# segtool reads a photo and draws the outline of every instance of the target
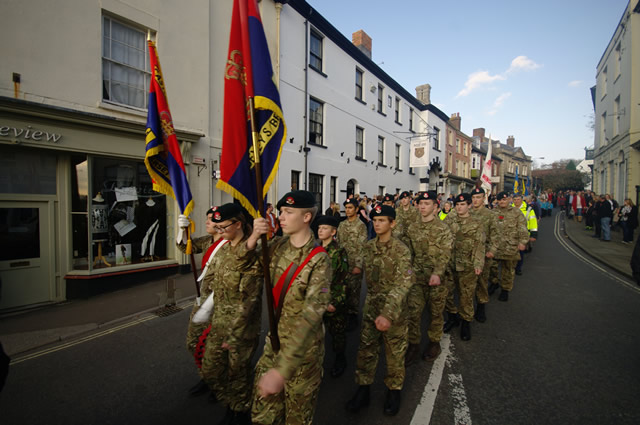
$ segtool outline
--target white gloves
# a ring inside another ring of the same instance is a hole
[[[176,239],[176,243],[180,244],[181,243],[187,243],[187,238],[186,236],[187,232],[185,232],[185,228],[187,228],[190,226],[190,222],[187,216],[181,214],[178,218],[178,233]]]
[[[186,228],[189,227],[190,223],[190,222],[187,216],[183,215],[179,215],[178,220],[178,227],[182,228]]]
[[[210,321],[212,316],[214,305],[214,301],[213,299],[214,293],[212,292],[202,306],[198,310],[193,317],[192,322],[198,324],[206,323]]]

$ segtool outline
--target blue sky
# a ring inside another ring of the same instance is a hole
[[[424,0],[306,0],[350,40],[353,32],[362,29],[372,38],[373,60],[410,93],[415,93],[415,86],[426,83],[432,86],[431,101],[448,115],[459,111],[462,118],[462,131],[471,136],[474,128],[484,127],[487,133],[503,142],[512,134],[528,156],[546,158],[535,162],[546,163],[565,158],[584,158],[584,147],[593,145],[593,134],[587,123],[593,110],[589,89],[595,84],[596,67],[620,20],[629,0],[538,0],[533,2],[516,0],[460,0],[456,2]]]

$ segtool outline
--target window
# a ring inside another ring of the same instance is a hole
[[[308,143],[318,145],[323,145],[322,135],[323,133],[323,103],[315,99],[310,98],[309,109],[309,136]]]
[[[607,145],[608,141],[606,134],[606,119],[607,115],[606,111],[601,115],[600,124],[600,141],[602,146],[603,146]]]
[[[291,170],[291,190],[300,190],[300,171]]]
[[[613,111],[614,120],[613,123],[613,136],[615,136],[619,134],[620,128],[620,96],[619,96],[614,100]]]
[[[386,187],[384,186],[379,186],[378,189],[378,195],[383,196],[386,194]]]
[[[440,130],[436,127],[434,127],[434,131],[433,148],[436,150],[440,150]]]
[[[337,202],[337,177],[335,176],[331,176],[330,179],[330,201]]]
[[[409,131],[414,131],[413,128],[413,115],[414,111],[413,108],[409,108]]]
[[[456,166],[454,174],[457,175],[462,175],[460,165],[460,161],[458,160],[456,160],[455,163]]]
[[[460,148],[460,139],[456,139],[456,153],[460,154],[461,153]]]
[[[355,84],[355,98],[358,100],[363,101],[363,71],[357,68],[356,67]]]
[[[385,141],[384,137],[380,136],[378,136],[378,164],[380,165],[384,165],[384,149]]]
[[[364,157],[364,129],[360,127],[356,127],[356,148],[355,153],[356,155],[356,159],[363,159]]]
[[[472,158],[472,169],[478,169],[477,164],[477,157],[474,155]]]
[[[395,162],[394,166],[396,170],[400,170],[400,161],[401,147],[399,144],[395,144]]]
[[[395,121],[400,124],[400,110],[401,104],[400,99],[401,98],[397,97],[395,99]]]
[[[322,203],[323,197],[323,175],[309,173],[309,191],[315,195],[316,204],[321,212],[324,211]]]
[[[450,173],[454,172],[453,171],[453,157],[451,152],[448,153],[447,170]]]
[[[106,101],[143,109],[147,108],[147,93],[151,76],[146,41],[146,32],[120,22],[109,16],[103,16],[102,78],[103,90],[102,98]]]
[[[602,72],[601,75],[601,89],[602,97],[604,97],[607,93],[607,67],[605,67]]]
[[[313,30],[311,30],[310,35],[310,50],[309,63],[310,67],[322,73],[323,61],[323,38],[320,34]]]
[[[413,167],[409,167],[409,174],[413,175],[415,174],[414,171]]]
[[[383,109],[384,92],[384,88],[382,85],[378,84],[378,98],[377,102],[378,110],[379,113],[384,114]]]
[[[469,156],[469,144],[465,142],[464,145],[463,152],[465,156]]]
[[[621,43],[618,43],[615,50],[615,75],[614,79],[618,78],[621,72]]]

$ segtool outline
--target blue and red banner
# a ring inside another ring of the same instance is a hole
[[[152,71],[149,95],[146,137],[146,147],[145,164],[153,183],[153,190],[172,196],[177,201],[181,214],[188,216],[193,209],[194,204],[188,182],[185,168],[170,114],[166,92],[159,61],[154,43],[149,39],[150,64]]]
[[[241,203],[254,218],[259,216],[260,202],[264,203],[264,199],[276,175],[283,145],[286,139],[286,128],[280,103],[279,93],[273,79],[273,71],[268,47],[256,0],[234,0],[228,54],[225,75],[224,120],[220,177],[216,187],[229,193]],[[249,107],[249,98],[254,98],[257,134],[260,162],[263,199],[258,200]]]

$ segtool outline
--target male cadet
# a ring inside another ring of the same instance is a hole
[[[340,222],[337,233],[338,244],[346,250],[349,264],[349,272],[346,277],[347,295],[348,325],[347,330],[354,330],[357,326],[362,279],[362,250],[364,245],[367,240],[367,226],[358,218],[358,201],[352,198],[345,201],[343,204],[345,208],[346,220]]]
[[[382,205],[391,206],[389,207],[395,208],[395,204],[394,195],[389,194],[385,194],[382,201]]]
[[[497,216],[493,211],[485,206],[485,191],[481,188],[476,188],[471,191],[472,206],[470,213],[473,217],[479,220],[483,223],[483,229],[486,237],[485,248],[485,259],[482,274],[478,276],[478,282],[476,291],[477,301],[477,305],[475,315],[476,320],[482,323],[486,321],[485,306],[489,302],[488,285],[490,271],[493,261],[492,256],[495,256],[497,249]]]
[[[310,225],[317,212],[314,195],[307,191],[293,191],[284,195],[277,205],[281,227],[285,236],[269,241],[270,261],[269,268],[274,299],[280,347],[278,352],[274,351],[269,334],[265,340],[264,351],[255,368],[254,396],[252,408],[252,420],[254,424],[311,424],[313,418],[323,372],[324,340],[323,316],[330,302],[330,289],[331,267],[330,261],[324,249],[316,244]],[[256,248],[260,236],[269,232],[269,223],[263,218],[254,219],[254,229],[245,246],[246,255],[258,255]]]
[[[454,241],[451,262],[451,267],[459,297],[460,313],[462,319],[460,336],[463,341],[467,341],[471,339],[470,324],[474,316],[474,298],[478,276],[482,273],[485,255],[485,236],[483,222],[470,215],[471,195],[465,193],[454,197],[454,203],[457,214],[448,216],[444,221],[450,228]],[[452,313],[457,314],[457,310]]]
[[[319,217],[316,221],[318,228],[318,237],[323,247],[327,252],[331,261],[332,270],[331,287],[331,301],[325,314],[325,321],[332,339],[333,350],[336,356],[331,372],[331,376],[338,377],[342,375],[346,367],[346,358],[345,354],[346,340],[347,310],[346,287],[345,282],[346,276],[349,272],[348,257],[345,249],[339,246],[338,242],[334,239],[339,224],[337,219],[332,216],[327,215]]]
[[[359,386],[353,398],[346,405],[347,411],[354,412],[369,404],[370,385],[374,382],[380,349],[380,343],[384,344],[387,367],[387,371],[384,381],[388,390],[384,405],[384,415],[396,415],[400,407],[400,397],[405,375],[404,357],[407,347],[407,331],[406,298],[414,278],[411,266],[411,255],[408,247],[392,236],[396,211],[388,205],[374,207],[370,213],[377,236],[366,243],[364,254],[364,263],[367,292],[363,314],[360,342],[358,350],[355,381]]]
[[[441,352],[440,341],[443,331],[443,314],[449,288],[441,280],[451,257],[451,252],[453,240],[449,227],[436,217],[437,203],[437,196],[435,191],[422,192],[416,199],[421,216],[419,221],[410,224],[408,232],[412,254],[412,262],[416,280],[408,295],[409,319],[409,345],[406,358],[406,364],[411,365],[420,350],[421,336],[421,319],[423,310],[428,300],[430,312],[430,322],[428,330],[429,344],[422,358],[432,362]]]
[[[538,227],[536,215],[532,208],[523,201],[523,195],[517,192],[513,197],[513,206],[521,211],[525,218],[529,235],[529,239],[528,243],[535,242],[537,237]],[[522,275],[522,268],[524,257],[526,250],[522,250],[519,252],[520,258],[515,268],[515,275]]]
[[[497,196],[498,207],[494,210],[497,215],[497,227],[496,237],[498,241],[498,247],[495,255],[488,254],[489,258],[495,258],[497,265],[501,267],[500,279],[499,284],[502,289],[498,299],[501,301],[508,301],[509,293],[512,290],[515,276],[515,266],[519,258],[519,251],[524,250],[529,239],[529,234],[524,217],[520,211],[514,207],[510,206],[509,194],[506,192],[500,192]],[[498,284],[492,283],[488,291],[491,295],[497,288]]]
[[[393,230],[393,236],[399,239],[408,246],[410,241],[407,235],[407,231],[410,223],[418,221],[420,217],[418,210],[411,204],[412,198],[410,192],[405,191],[400,194],[400,204],[398,208],[396,208],[396,225]]]

